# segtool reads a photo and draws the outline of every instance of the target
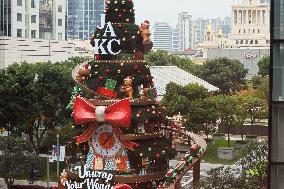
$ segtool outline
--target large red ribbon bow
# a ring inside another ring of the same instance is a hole
[[[113,128],[114,132],[117,137],[125,147],[132,150],[139,145],[133,142],[119,139],[123,132],[118,127],[123,127],[127,128],[130,127],[131,117],[131,111],[130,102],[128,99],[124,99],[113,104],[109,106],[97,106],[97,107],[87,100],[81,97],[77,96],[75,99],[74,104],[73,114],[74,120],[76,125],[81,124],[85,124],[92,123],[93,125],[88,127],[88,129],[81,135],[76,137],[76,144],[79,144],[88,141],[92,136],[96,128],[96,122],[107,122],[111,124]]]

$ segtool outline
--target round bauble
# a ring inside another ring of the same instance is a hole
[[[151,153],[152,150],[151,146],[150,148],[149,146],[148,151],[150,151]]]
[[[117,12],[118,10],[116,7],[115,11]]]
[[[158,159],[160,158],[160,154],[158,153],[154,156]]]
[[[131,20],[127,19],[126,18],[126,22],[129,22]]]
[[[114,0],[114,4],[117,4],[119,2],[115,1]]]

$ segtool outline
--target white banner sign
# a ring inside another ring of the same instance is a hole
[[[65,146],[60,146],[59,153],[59,161],[64,161],[65,155]],[[50,158],[54,161],[57,161],[57,147],[56,145],[52,145],[52,158]]]

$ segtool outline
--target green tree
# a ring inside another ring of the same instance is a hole
[[[191,129],[195,128],[199,129],[195,131],[201,131],[201,130],[205,132],[205,133],[208,140],[208,135],[211,134],[215,131],[216,122],[218,118],[218,114],[216,111],[216,102],[214,97],[207,97],[209,98],[200,99],[193,101],[187,115],[188,125]]]
[[[29,170],[31,169],[31,165],[35,162],[36,157],[34,152],[29,143],[28,143],[24,140],[20,138],[10,136],[8,137],[1,137],[0,140],[0,149],[1,153],[0,158],[0,176],[3,177],[8,188],[9,188],[13,185],[14,181],[15,178],[22,175],[25,171],[25,170]]]
[[[248,70],[244,68],[243,64],[237,60],[233,60],[223,57],[225,58],[220,58],[211,60],[207,60],[203,66],[200,75],[200,77],[208,82],[213,85],[219,88],[222,93],[231,93],[237,91],[246,87],[246,82],[245,78],[247,73],[248,73]]]
[[[219,119],[220,121],[219,126],[225,128],[227,136],[228,136],[228,147],[230,147],[230,133],[233,126],[237,125],[236,113],[237,109],[238,102],[236,98],[237,97],[226,95],[220,95],[215,97],[216,103],[216,110],[218,113]]]
[[[173,83],[169,83],[166,88],[166,93],[163,98],[162,101],[162,105],[166,107],[167,112],[172,115],[177,113],[179,112],[183,115],[187,114],[192,102],[198,99],[202,99],[207,97],[208,93],[208,90],[202,86],[201,86],[197,84],[189,84],[185,86],[183,86]]]
[[[236,125],[240,127],[241,129],[241,136],[243,142],[244,139],[244,135],[243,126],[246,120],[247,116],[247,110],[245,104],[246,106],[246,101],[247,97],[237,96],[236,99],[238,103],[236,107],[235,115],[236,121]]]
[[[1,82],[0,87],[0,93],[1,97],[0,104],[0,121],[4,127],[9,131],[20,133],[23,132],[28,134],[31,145],[38,155],[41,144],[43,146],[43,138],[47,131],[50,129],[64,125],[70,122],[70,112],[65,109],[69,101],[69,96],[65,94],[70,94],[70,93],[74,84],[70,75],[74,66],[85,59],[75,58],[62,62],[53,64],[49,63],[44,63],[30,64],[24,63],[20,65],[18,64],[14,64],[5,69],[1,70],[2,73],[0,77]]]
[[[270,61],[270,57],[268,56],[264,56],[257,64],[259,68],[258,75],[262,75],[260,76],[264,77],[266,76],[269,75],[269,69]]]
[[[244,102],[244,106],[246,110],[247,116],[250,120],[250,125],[252,126],[258,121],[262,119],[268,118],[268,108],[266,103],[264,103],[264,101],[256,97],[252,96],[247,96]]]
[[[263,77],[260,82],[260,83],[257,87],[255,91],[255,93],[256,97],[257,97],[263,100],[268,104],[269,102],[269,77],[267,76],[265,77]]]
[[[182,58],[176,55],[169,54],[167,51],[162,50],[158,50],[156,51],[152,51],[145,56],[145,60],[152,66],[176,66],[194,75],[196,75],[198,76],[202,67],[201,65],[196,64],[191,60],[187,58]]]

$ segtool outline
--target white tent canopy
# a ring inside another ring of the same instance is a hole
[[[155,78],[153,80],[157,90],[158,100],[162,100],[161,99],[166,92],[166,85],[171,82],[184,86],[191,83],[195,83],[200,85],[204,87],[210,91],[215,91],[219,90],[218,88],[199,78],[181,69],[176,66],[150,66],[151,75]]]

